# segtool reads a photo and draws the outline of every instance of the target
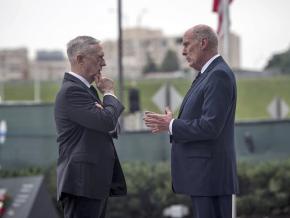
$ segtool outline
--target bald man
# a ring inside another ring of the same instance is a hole
[[[148,112],[144,119],[147,126],[155,133],[166,131],[170,132],[170,140],[172,144],[171,155],[171,160],[173,191],[182,194],[188,195],[192,198],[194,218],[228,218],[232,217],[232,195],[238,193],[238,186],[236,166],[236,158],[234,142],[234,123],[236,104],[236,84],[233,72],[223,59],[218,53],[218,39],[216,34],[209,26],[203,25],[197,25],[186,31],[183,38],[183,54],[190,66],[199,72],[187,93],[181,105],[178,117],[174,119],[171,111],[167,108],[164,114],[157,114],[153,112]]]

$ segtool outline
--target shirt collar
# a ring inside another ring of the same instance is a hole
[[[68,71],[69,74],[77,78],[83,82],[89,89],[90,87],[90,85],[88,81],[84,78],[78,74],[75,73],[70,71],[69,73]]]
[[[206,63],[202,68],[201,70],[201,74],[206,71],[206,70],[211,63],[218,57],[220,56],[220,54],[216,54],[216,55],[209,59]]]

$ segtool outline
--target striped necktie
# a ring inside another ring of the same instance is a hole
[[[192,82],[191,87],[193,86],[201,75],[201,72],[198,72],[197,76],[195,78]]]
[[[102,102],[99,96],[98,92],[92,84],[89,89],[91,90],[91,91],[96,97],[100,102]]]

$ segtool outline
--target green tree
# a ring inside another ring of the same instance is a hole
[[[146,55],[147,60],[146,64],[143,69],[143,74],[148,74],[146,73],[154,72],[158,71],[158,67],[156,65],[154,61],[148,52]]]
[[[175,51],[169,49],[166,54],[161,65],[161,71],[164,72],[171,72],[179,70],[180,66],[179,65],[179,61],[177,55]]]
[[[270,70],[272,69],[280,71],[283,74],[290,74],[290,48],[285,52],[283,52],[278,54],[274,54],[270,60],[268,62],[265,68],[266,69]]]

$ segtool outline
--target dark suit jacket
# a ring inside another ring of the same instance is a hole
[[[206,70],[192,85],[184,99],[181,106],[178,119],[174,120],[172,127],[172,149],[171,156],[173,188],[175,192],[195,196],[210,196],[225,195],[237,193],[238,189],[234,140],[234,125],[236,102],[236,86],[234,74],[225,62],[222,57],[218,57],[210,64]]]
[[[101,199],[110,195],[115,196],[126,194],[126,185],[122,170],[116,153],[112,138],[109,132],[115,128],[118,118],[124,109],[123,105],[114,97],[109,95],[104,96],[103,101],[103,105],[104,109],[100,109],[95,106],[95,102],[100,102],[96,95],[82,82],[77,78],[67,73],[66,72],[62,86],[56,98],[55,105],[55,119],[57,131],[57,141],[59,144],[59,156],[57,166],[57,199],[60,200],[63,192],[79,196],[97,199]]]

